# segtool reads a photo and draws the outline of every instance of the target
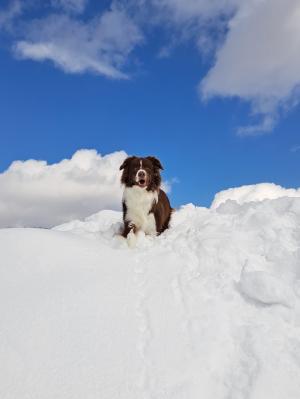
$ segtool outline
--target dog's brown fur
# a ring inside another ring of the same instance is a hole
[[[157,202],[153,201],[152,206],[149,210],[149,214],[153,213],[156,227],[156,233],[159,235],[169,227],[172,210],[169,200],[165,192],[160,188],[161,180],[160,172],[163,168],[160,161],[156,157],[151,156],[144,158],[133,156],[127,158],[120,167],[123,172],[121,178],[121,182],[124,186],[129,188],[140,184],[136,181],[137,171],[141,164],[146,174],[144,189],[148,192],[157,193]],[[127,208],[126,202],[123,198],[123,216],[124,226],[122,235],[126,238],[131,230],[136,233],[138,229],[135,225],[133,221],[126,220]]]

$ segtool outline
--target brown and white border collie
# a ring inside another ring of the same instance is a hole
[[[144,158],[132,156],[126,159],[120,167],[123,172],[121,178],[121,183],[125,186],[122,203],[123,207],[123,216],[124,226],[122,234],[125,239],[129,233],[134,234],[140,230],[149,235],[158,235],[168,228],[172,210],[168,197],[160,187],[161,183],[161,179],[160,172],[163,168],[159,160],[153,156],[149,156]]]

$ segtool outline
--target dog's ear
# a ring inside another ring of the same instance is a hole
[[[120,170],[124,169],[128,166],[129,162],[130,162],[135,158],[137,157],[134,156],[130,156],[132,157],[127,157],[122,164],[119,169]]]
[[[162,170],[164,169],[162,165],[161,166],[161,162],[157,158],[152,156],[148,156],[147,159],[148,159],[152,162],[155,167]]]

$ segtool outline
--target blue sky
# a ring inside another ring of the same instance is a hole
[[[2,24],[0,46],[1,71],[0,80],[0,107],[1,121],[0,172],[4,171],[13,160],[42,159],[52,163],[71,157],[76,150],[83,148],[94,148],[102,154],[123,150],[129,154],[158,156],[165,166],[164,177],[168,180],[175,178],[179,181],[172,185],[171,199],[175,206],[190,202],[200,205],[209,205],[215,193],[225,188],[261,182],[273,182],[286,187],[300,187],[300,142],[299,135],[300,117],[297,105],[297,78],[291,70],[292,82],[265,96],[257,90],[252,92],[253,82],[261,85],[262,76],[257,73],[247,86],[235,82],[216,49],[224,49],[224,41],[233,32],[215,33],[224,22],[219,21],[219,10],[210,11],[215,20],[211,27],[212,33],[202,30],[207,26],[206,15],[202,9],[191,12],[198,13],[196,22],[162,21],[167,16],[160,10],[150,8],[149,15],[158,19],[158,23],[148,24],[138,15],[136,9],[122,9],[131,19],[140,33],[117,52],[122,61],[115,61],[115,53],[104,54],[106,64],[116,75],[118,70],[127,78],[111,76],[80,64],[79,74],[70,63],[63,68],[54,59],[55,55],[41,56],[25,47],[19,47],[18,53],[14,50],[17,43],[38,44],[38,40],[51,41],[51,32],[37,34],[32,27],[33,20],[48,18],[50,14],[67,15],[66,23],[76,20],[83,26],[93,17],[112,9],[109,1],[103,2],[101,8],[96,7],[97,2],[72,1],[83,8],[78,11],[67,9],[67,1],[44,8],[32,1],[30,8],[11,15],[7,11],[20,2],[7,1],[1,6]],[[220,69],[222,79],[231,81],[235,91],[220,85],[217,77],[206,86],[207,100],[198,87],[215,65]],[[209,36],[208,54],[198,43],[199,36]],[[54,37],[52,42],[61,45],[63,51],[68,51],[69,40],[63,41]],[[228,12],[227,22],[237,17],[239,10],[233,7]],[[254,126],[253,130],[238,134],[241,126]],[[78,52],[82,55],[85,44],[84,40],[78,44]],[[267,117],[272,120],[271,127],[263,124]],[[171,0],[166,0],[166,7],[175,7]],[[98,63],[103,63],[104,56],[96,55]],[[159,56],[163,48],[168,50],[165,57]],[[190,33],[186,39],[181,33],[189,29]],[[70,57],[77,57],[73,47]],[[234,57],[231,64],[238,68]],[[274,85],[280,76],[274,75]],[[265,91],[273,86],[271,80]]]

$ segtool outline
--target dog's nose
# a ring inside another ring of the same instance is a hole
[[[145,176],[145,172],[142,170],[141,169],[138,173],[138,177],[140,178],[144,178]]]

